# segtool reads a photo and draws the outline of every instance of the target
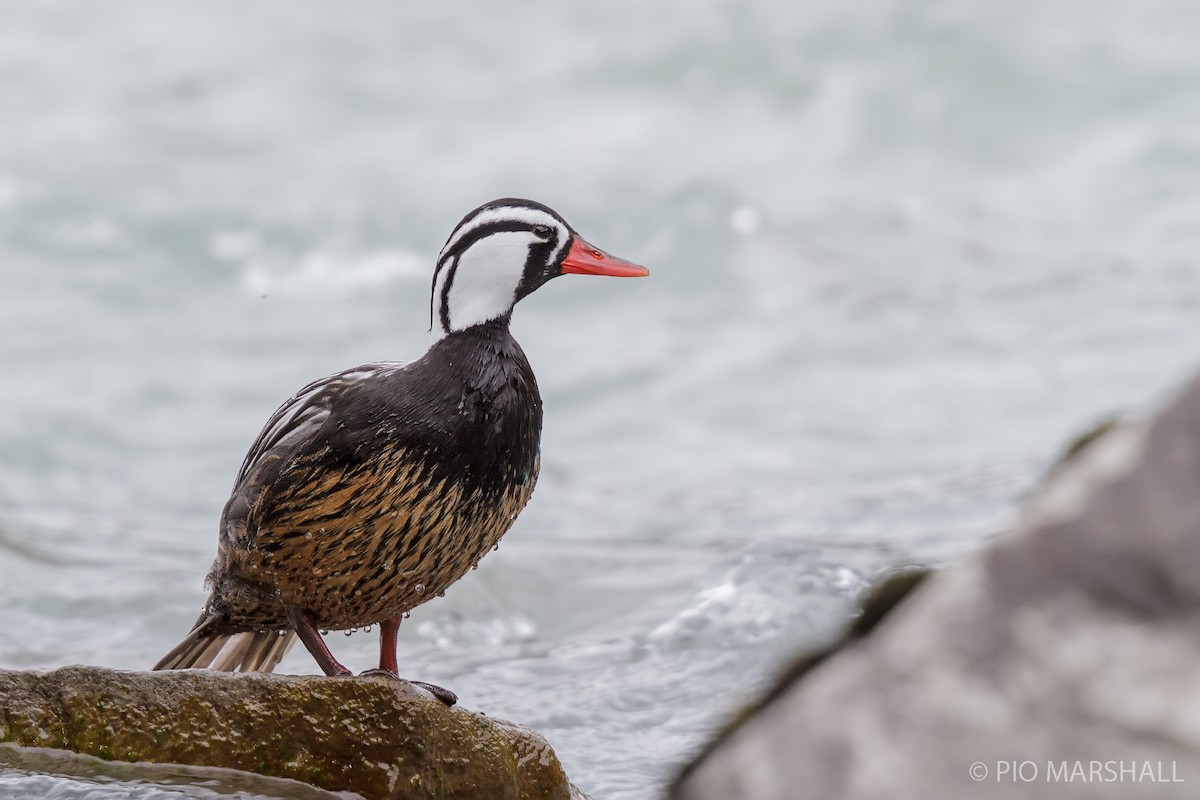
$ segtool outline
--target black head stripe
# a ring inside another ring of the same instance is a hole
[[[454,228],[443,246],[443,250],[465,228],[469,227],[473,220],[504,209],[511,209],[515,211],[528,210],[539,212],[548,216],[568,231],[575,233],[568,223],[554,210],[540,203],[531,200],[515,198],[502,198],[482,205],[464,216]],[[503,215],[497,215],[496,221],[504,220]]]
[[[459,260],[456,256],[448,260],[450,261],[445,268],[449,270],[445,280],[439,301],[439,313],[442,330],[449,331],[450,327],[449,300],[451,288],[457,271]]]
[[[496,233],[520,231],[530,231],[532,226],[528,222],[517,220],[497,220],[480,226],[466,234],[454,244],[453,248],[443,254],[443,258],[455,258],[478,241]]]

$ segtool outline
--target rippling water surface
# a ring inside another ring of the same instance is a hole
[[[442,5],[213,2],[193,5],[10,2],[0,39],[0,529],[0,549],[1,667],[46,668],[76,662],[144,669],[176,642],[196,618],[221,508],[245,449],[275,406],[309,379],[367,360],[415,358],[426,347],[428,283],[436,250],[464,212],[498,195],[532,196],[558,209],[591,241],[654,269],[647,281],[564,278],[521,303],[513,328],[538,373],[546,405],[542,479],[534,499],[495,555],[402,626],[404,674],[454,687],[465,705],[532,725],[550,738],[577,785],[601,799],[651,797],[721,721],[793,652],[834,632],[866,580],[891,564],[959,559],[1001,528],[1065,439],[1113,410],[1145,407],[1200,361],[1200,50],[1194,46],[1200,8],[1188,2],[913,0],[562,4],[457,2]],[[330,636],[334,651],[356,670],[373,663],[375,635]],[[0,795],[17,796],[33,772],[0,772]],[[295,651],[282,668],[314,673],[312,659]],[[48,779],[67,798],[74,778]]]

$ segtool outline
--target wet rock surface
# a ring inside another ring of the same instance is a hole
[[[925,579],[865,636],[850,636],[841,649],[801,660],[764,704],[739,721],[681,776],[671,794],[678,800],[982,797],[1061,798],[1186,798],[1200,793],[1200,489],[1200,381],[1193,382],[1146,422],[1112,424],[1079,440],[1032,499],[1015,529],[963,563]]]
[[[338,678],[222,673],[198,670],[167,672],[128,672],[73,665],[46,672],[0,670],[0,741],[28,747],[55,748],[117,761],[168,763],[220,767],[297,780],[330,791],[350,791],[367,798],[570,798],[573,790],[548,742],[530,729],[459,708],[448,708],[428,693],[407,683],[383,677]]]

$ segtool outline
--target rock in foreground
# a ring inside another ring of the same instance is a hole
[[[425,692],[405,682],[379,677],[354,679],[188,671],[166,672],[126,672],[74,665],[47,672],[0,671],[0,740],[24,746],[58,748],[114,760],[164,762],[222,767],[299,780],[328,790],[356,792],[366,798],[505,798],[524,800],[571,797],[571,787],[549,743],[529,729],[458,708],[448,708]]]
[[[683,776],[672,793],[677,800],[905,798],[1200,798],[1200,387],[1198,380],[1147,423],[1113,425],[1057,467],[1015,530],[967,561],[929,578],[868,634],[822,660],[811,659],[756,712],[734,728]]]

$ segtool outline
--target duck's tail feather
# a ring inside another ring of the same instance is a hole
[[[230,634],[216,634],[209,632],[215,619],[206,619],[199,622],[195,628],[154,666],[154,670],[205,668],[223,671],[272,672],[295,643],[296,635],[294,631],[243,632]]]

